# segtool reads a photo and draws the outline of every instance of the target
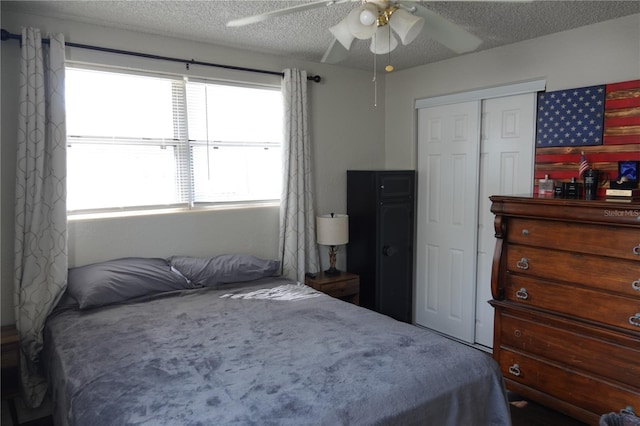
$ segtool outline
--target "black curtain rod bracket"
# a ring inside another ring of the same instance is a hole
[[[189,60],[178,58],[149,54],[89,45],[69,42],[65,42],[65,46],[70,47],[79,48],[103,52],[126,55],[165,61],[184,63],[188,71],[191,65],[197,65],[213,67],[241,71],[274,75],[278,75],[284,78],[284,73],[280,72],[251,68],[242,67],[197,61],[193,59]],[[12,40],[22,40],[21,34],[13,34],[4,29],[0,29],[0,37],[1,41]],[[321,77],[317,75],[307,76],[307,80],[316,82],[317,83],[321,81]],[[49,39],[42,38],[42,44],[49,44]]]

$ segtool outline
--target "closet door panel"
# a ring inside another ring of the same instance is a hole
[[[494,312],[488,301],[492,299],[490,290],[491,269],[495,246],[494,216],[490,210],[490,196],[496,194],[510,195],[531,193],[533,186],[535,104],[537,99],[533,92],[524,94],[485,100],[482,105],[482,129],[480,161],[480,184],[478,236],[476,309],[475,332],[475,343],[488,347],[493,346]]]
[[[477,215],[478,201],[480,118],[480,101],[474,101],[458,104],[420,109],[418,115],[418,171],[418,218],[416,288],[416,323],[470,343],[474,340],[476,252]],[[438,256],[438,266],[431,261],[436,252]]]

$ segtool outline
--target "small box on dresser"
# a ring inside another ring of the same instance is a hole
[[[601,415],[630,406],[640,410],[640,205],[619,204],[603,201],[588,201],[525,197],[492,196],[492,210],[495,215],[496,246],[492,272],[492,305],[495,309],[493,356],[500,364],[508,389],[530,399],[553,408],[590,424],[597,425]]]

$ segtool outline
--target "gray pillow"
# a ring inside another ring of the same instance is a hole
[[[170,265],[176,269],[191,281],[192,285],[212,287],[220,284],[250,281],[272,276],[279,270],[280,265],[280,261],[275,260],[263,259],[250,255],[244,254],[226,254],[213,257],[203,258],[183,256],[174,256],[169,259]]]
[[[166,259],[154,258],[137,258],[133,257],[112,260],[69,269],[68,273],[67,292],[77,300],[80,309],[86,309],[124,301],[134,298],[164,292],[184,289],[189,287],[187,280],[172,270]]]

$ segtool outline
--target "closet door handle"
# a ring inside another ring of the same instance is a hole
[[[517,262],[516,266],[520,269],[525,270],[529,269],[528,259],[526,258],[522,258],[521,260]]]

